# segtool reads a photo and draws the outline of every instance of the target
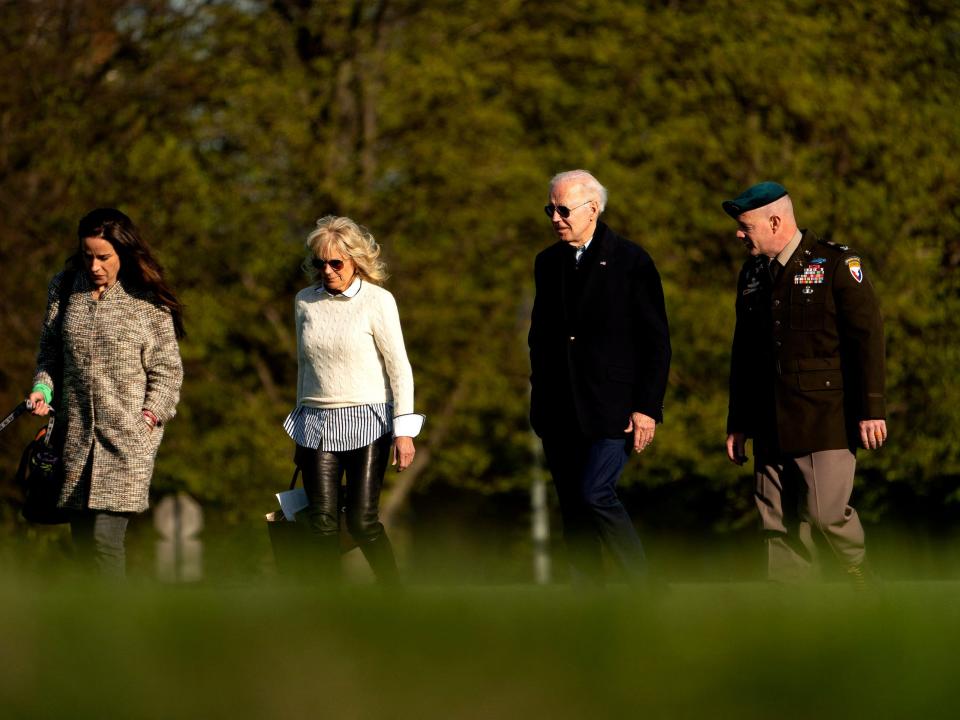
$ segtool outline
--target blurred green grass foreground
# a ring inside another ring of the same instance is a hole
[[[863,594],[833,583],[798,590],[755,583],[672,584],[648,595],[616,586],[592,593],[564,586],[412,587],[394,595],[363,584],[335,588],[268,581],[174,586],[141,581],[112,586],[67,578],[7,577],[0,594],[0,716],[7,718],[269,718],[540,718],[625,717],[688,718],[955,717],[960,707],[955,658],[960,616],[957,582],[889,583]]]

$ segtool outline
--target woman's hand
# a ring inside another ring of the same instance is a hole
[[[401,472],[409,467],[413,461],[416,452],[412,437],[400,436],[395,438],[393,450],[393,458],[391,462],[392,465],[397,465],[398,472]]]
[[[142,415],[146,423],[149,427],[152,432],[159,423],[157,416],[151,411],[146,409],[142,409]]]
[[[40,416],[45,416],[49,414],[50,408],[46,402],[43,393],[39,392],[31,392],[27,399],[32,404],[32,414]]]

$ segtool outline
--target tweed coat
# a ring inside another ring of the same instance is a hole
[[[885,418],[885,354],[883,325],[874,288],[858,254],[849,248],[818,239],[814,233],[805,230],[800,244],[776,281],[771,280],[766,259],[754,257],[745,262],[739,278],[736,306],[736,322],[731,365],[728,433],[743,432],[768,450],[794,455],[827,450],[858,447],[860,420]]]
[[[57,413],[58,431],[64,432],[64,485],[60,500],[61,507],[140,513],[148,508],[148,494],[156,453],[163,435],[164,424],[175,415],[183,373],[171,312],[145,291],[127,291],[120,279],[97,300],[91,298],[92,284],[85,272],[76,272],[60,330],[59,314],[61,271],[50,282],[34,382],[49,385],[59,399]],[[145,408],[157,416],[158,424],[152,430],[141,413]],[[82,478],[88,456],[92,460],[89,486]],[[62,362],[63,387],[54,388],[54,379]]]

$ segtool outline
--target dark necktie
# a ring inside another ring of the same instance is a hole
[[[775,284],[779,278],[782,272],[783,267],[776,259],[772,259],[769,264],[769,271],[772,283]]]

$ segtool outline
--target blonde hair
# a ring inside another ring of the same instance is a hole
[[[312,261],[316,258],[321,258],[323,250],[332,246],[355,263],[359,275],[365,280],[380,285],[387,279],[386,264],[379,258],[381,250],[372,234],[365,228],[347,217],[328,215],[317,220],[316,227],[308,236],[305,242],[307,253],[301,268],[308,274],[312,282],[318,282],[321,272],[312,266]]]

